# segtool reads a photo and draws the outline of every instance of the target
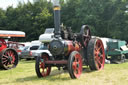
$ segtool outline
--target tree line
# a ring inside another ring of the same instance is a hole
[[[83,24],[89,25],[91,29],[91,34],[97,36],[113,38],[124,40],[128,41],[128,15],[127,10],[128,10],[127,6],[128,4],[127,0],[60,0],[61,2],[61,24],[62,22],[65,26],[72,27],[73,32],[79,32]],[[1,7],[0,10],[0,30],[15,30],[24,31],[26,34],[26,38],[23,39],[23,41],[28,41],[37,40],[40,34],[44,33],[45,28],[54,27],[53,12],[53,7],[52,2],[47,2],[47,0],[39,0],[33,3],[29,2],[25,4],[26,3],[19,3],[17,7],[15,8],[14,8],[11,6],[10,6],[5,10],[4,11]]]

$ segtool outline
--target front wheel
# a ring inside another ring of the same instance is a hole
[[[36,57],[36,61],[35,66],[36,73],[39,78],[41,77],[45,77],[49,75],[51,71],[51,66],[46,66],[45,64],[45,60],[46,62],[49,58],[50,57],[46,54],[44,54],[40,57]]]
[[[103,44],[101,40],[97,38],[94,38],[90,40],[87,48],[87,57],[89,66],[91,70],[100,70],[104,68],[105,59],[105,55],[104,48]]]
[[[82,58],[79,52],[75,51],[73,51],[70,55],[68,61],[68,69],[70,76],[72,79],[79,78],[82,72]]]

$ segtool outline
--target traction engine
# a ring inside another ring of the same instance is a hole
[[[91,70],[100,70],[104,68],[105,57],[104,48],[103,44],[101,40],[97,38],[91,38],[91,34],[89,26],[85,25],[82,26],[80,32],[81,33],[73,33],[70,27],[66,28],[64,26],[60,26],[60,7],[59,2],[58,0],[54,0],[54,18],[55,30],[54,35],[55,39],[52,40],[49,44],[49,51],[51,52],[52,56],[51,58],[48,54],[44,53],[42,53],[42,55],[38,57],[37,56],[35,67],[36,73],[38,77],[45,77],[49,75],[51,71],[51,68],[54,66],[58,67],[58,69],[63,68],[64,70],[68,70],[69,73],[71,78],[76,79],[74,78],[79,78],[82,72],[82,66],[85,65],[89,66]]]
[[[11,37],[25,37],[25,33],[20,31],[10,31],[0,30],[0,69],[5,69],[6,70],[16,67],[18,63],[18,53],[16,52],[20,51],[18,49],[18,43],[17,42],[7,41],[5,40]]]

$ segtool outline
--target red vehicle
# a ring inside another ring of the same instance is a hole
[[[46,53],[42,53],[41,56],[36,58],[36,73],[38,77],[45,77],[49,75],[51,71],[51,68],[54,66],[58,67],[58,69],[63,68],[61,69],[68,70],[69,73],[71,78],[76,79],[74,78],[79,78],[82,72],[82,67],[83,65],[87,65],[89,66],[91,70],[100,70],[104,68],[105,58],[104,48],[103,44],[101,40],[97,38],[91,38],[91,33],[89,27],[90,26],[84,25],[81,28],[81,29],[80,33],[72,33],[72,32],[71,28],[68,28],[64,29],[64,27],[60,27],[60,6],[58,2],[57,1],[59,0],[56,0],[54,6],[54,18],[55,28],[54,35],[55,39],[50,42],[49,46],[49,50],[52,55],[52,57],[51,57]]]
[[[6,70],[16,67],[18,63],[18,53],[17,52],[21,50],[18,50],[18,48],[19,44],[16,42],[11,42],[13,41],[6,42],[5,39],[12,37],[25,37],[25,33],[20,31],[8,31],[0,30],[0,69],[5,69]]]

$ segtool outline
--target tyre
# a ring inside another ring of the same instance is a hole
[[[46,66],[45,64],[45,60],[46,62],[49,58],[49,56],[45,54],[44,53],[41,57],[37,57],[36,60],[35,67],[36,73],[39,78],[41,77],[45,77],[49,75],[51,71],[51,66]]]
[[[88,44],[87,51],[87,56],[88,64],[91,70],[100,70],[104,68],[105,59],[105,55],[104,48],[103,44],[101,40],[97,38],[94,38],[90,40]]]
[[[0,52],[0,67],[3,69],[7,70],[13,68],[15,68],[17,66],[18,62],[18,55],[16,51],[13,49],[7,48],[1,51],[3,52]]]
[[[79,78],[82,72],[82,58],[79,52],[75,51],[73,51],[70,55],[68,61],[68,70],[71,78],[74,79]]]

